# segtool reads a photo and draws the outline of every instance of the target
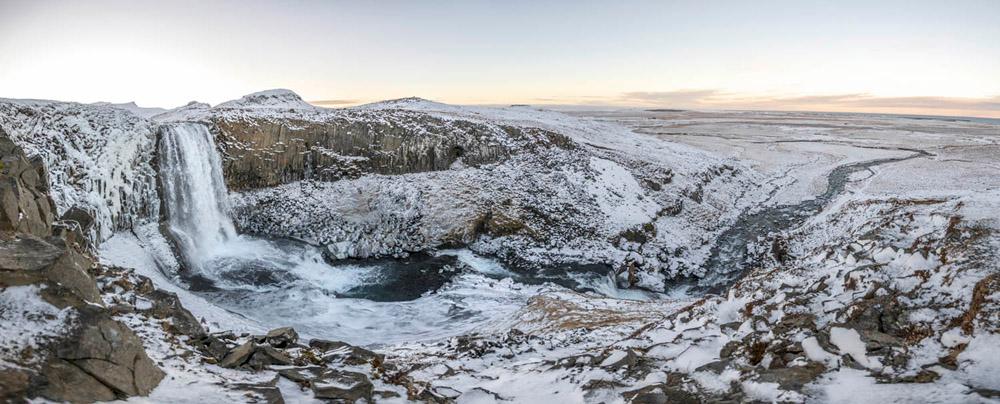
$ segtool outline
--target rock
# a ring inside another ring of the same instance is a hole
[[[56,360],[47,364],[42,373],[48,378],[48,383],[40,393],[43,397],[57,401],[89,402],[102,401],[110,401],[117,398],[113,390],[78,367],[66,361]]]
[[[248,341],[229,352],[219,364],[219,366],[226,368],[235,368],[240,366],[247,362],[256,348],[256,344],[252,341]]]
[[[30,375],[26,372],[22,370],[11,368],[0,369],[0,401],[10,400],[11,402],[15,398],[20,397],[24,397],[30,386],[29,381]]]
[[[825,366],[811,361],[808,365],[764,370],[760,371],[760,375],[757,381],[763,383],[778,383],[782,390],[802,391],[803,387],[814,380],[825,371]]]
[[[67,221],[76,223],[83,232],[87,232],[94,226],[94,219],[91,213],[87,211],[83,208],[78,206],[74,206],[61,215],[59,221]]]
[[[285,348],[295,344],[298,340],[298,334],[292,327],[282,327],[269,331],[265,337],[267,343],[276,348]]]
[[[280,390],[276,386],[279,376],[275,376],[272,380],[259,383],[239,383],[226,385],[231,388],[247,392],[257,400],[251,401],[256,403],[277,404],[284,404],[284,400]]]
[[[244,387],[243,390],[253,393],[261,398],[263,403],[270,404],[284,404],[285,402],[279,388],[272,386],[265,387],[261,386],[256,386],[254,387]]]
[[[95,400],[108,400],[120,397],[147,395],[155,388],[165,375],[145,353],[141,340],[126,326],[112,319],[104,310],[91,306],[85,306],[80,309],[80,325],[54,349],[55,354],[42,372],[50,384],[41,392],[44,397],[57,401],[73,401],[90,400],[82,397],[91,397]]]
[[[582,354],[580,355],[572,356],[559,359],[552,368],[571,368],[576,367],[591,366],[597,362],[595,357],[591,355],[587,354]]]
[[[635,404],[697,404],[703,401],[696,395],[676,387],[672,387],[666,384],[654,384],[640,389],[622,393],[627,402]]]
[[[0,128],[0,231],[20,232],[40,237],[51,236],[51,225],[54,220],[55,207],[47,191],[47,174],[43,165],[27,159],[22,149],[18,146]]]
[[[89,302],[97,304],[103,304],[100,293],[94,280],[87,271],[95,264],[92,259],[72,249],[67,249],[61,257],[46,271],[46,275],[50,281],[58,283],[74,291],[81,297]]]
[[[246,368],[258,371],[273,365],[292,365],[293,361],[287,354],[269,345],[258,345],[255,341],[250,340],[229,352],[219,364],[219,366],[227,368]]]
[[[279,375],[299,384],[307,384],[322,375],[328,368],[320,366],[307,366],[303,367],[280,369],[277,371]]]
[[[253,354],[245,364],[245,366],[258,371],[270,366],[277,365],[292,365],[294,362],[287,354],[269,345],[262,345],[257,346]]]
[[[322,359],[327,362],[340,362],[349,365],[361,365],[370,363],[376,361],[380,362],[384,360],[384,356],[363,348],[358,347],[339,341],[332,341],[317,339],[310,340],[309,346],[324,352]]]
[[[336,370],[329,370],[319,377],[311,381],[310,386],[317,398],[337,400],[343,400],[347,402],[353,402],[362,399],[371,400],[373,385],[365,375],[361,373]]]
[[[229,347],[224,338],[216,334],[208,334],[196,339],[193,343],[200,351],[219,361],[223,360],[229,352]]]
[[[461,159],[463,164],[475,166],[500,161],[508,156],[509,150],[491,140],[499,136],[510,136],[509,130],[471,122],[449,122],[424,114],[400,113],[387,117],[396,123],[380,119],[366,122],[344,117],[317,122],[299,121],[283,123],[264,118],[228,119],[222,116],[209,118],[213,131],[220,139],[216,142],[228,157],[223,164],[227,185],[231,191],[273,186],[304,179],[327,181],[356,177],[368,173],[399,174],[448,169],[456,160]],[[436,136],[422,136],[424,129]]]
[[[863,299],[846,309],[846,313],[851,313],[848,320],[842,326],[846,328],[852,328],[860,332],[875,331],[899,338],[905,337],[908,325],[907,321],[909,310],[890,295]]]
[[[32,235],[20,234],[9,240],[0,240],[0,248],[3,252],[0,256],[0,270],[12,272],[17,271],[39,271],[49,267],[62,255],[63,251],[38,237]]]
[[[22,285],[46,282],[58,284],[73,291],[76,296],[91,303],[103,304],[95,282],[87,271],[94,263],[92,259],[73,249],[64,249],[30,234],[18,233],[14,238],[6,240],[0,239],[0,270],[0,281],[7,285]]]
[[[195,338],[199,338],[205,335],[204,329],[198,320],[186,309],[182,305],[176,294],[157,289],[142,295],[153,302],[152,307],[146,311],[154,317],[158,319],[170,319],[175,332]]]
[[[630,349],[623,351],[616,351],[602,361],[601,367],[606,369],[613,370],[625,367],[633,367],[638,361],[638,356]]]

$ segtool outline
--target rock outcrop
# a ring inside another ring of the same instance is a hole
[[[51,225],[55,218],[54,205],[48,194],[48,181],[43,163],[40,159],[28,160],[21,149],[0,128],[0,190],[0,231],[9,231],[29,234],[40,237],[52,235]]]
[[[294,120],[274,121],[258,117],[229,120],[224,115],[210,117],[211,126],[217,134],[219,146],[224,155],[224,168],[228,189],[235,191],[273,186],[305,179],[328,181],[358,177],[368,174],[385,174],[389,175],[444,170],[460,161],[468,167],[497,162],[509,157],[512,150],[499,141],[508,138],[527,139],[533,135],[557,142],[562,141],[557,134],[547,133],[528,134],[515,127],[495,126],[459,121],[450,122],[423,114],[399,112],[391,115],[392,119],[355,112],[345,116],[327,117],[320,121]]]
[[[47,192],[46,173],[42,164],[28,161],[22,151],[0,129],[0,161],[3,165],[0,175],[0,192],[3,211],[0,215],[0,322],[3,326],[0,362],[0,401],[40,397],[56,401],[84,402],[103,401],[149,394],[165,375],[148,357],[139,338],[132,330],[112,317],[112,312],[106,307],[93,275],[97,265],[79,237],[80,222],[89,222],[81,213],[74,214],[72,225],[61,222],[54,225],[54,206]]]

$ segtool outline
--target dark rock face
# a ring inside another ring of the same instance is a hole
[[[298,341],[298,334],[292,327],[283,327],[281,328],[275,329],[268,332],[265,337],[266,342],[272,346],[278,348],[286,348],[294,344]]]
[[[0,255],[0,287],[51,283],[70,290],[74,296],[84,301],[96,304],[101,304],[100,295],[94,280],[88,272],[93,264],[92,259],[73,249],[59,246],[58,240],[44,240],[29,234],[18,233],[7,239],[0,239],[0,248],[4,253]]]
[[[40,391],[43,396],[56,400],[88,401],[99,400],[110,400],[120,397],[148,395],[165,375],[147,356],[139,339],[129,328],[111,318],[105,310],[85,306],[81,311],[80,324],[55,350],[55,357],[50,360],[43,372],[49,378],[49,384]],[[66,380],[79,380],[86,388],[81,388],[80,384],[67,383]]]
[[[6,133],[0,129],[0,175],[0,231],[16,231],[42,237],[51,235],[51,225],[54,220],[54,205],[47,192],[47,175],[44,167],[40,160],[29,161],[20,147],[10,140]]]
[[[530,134],[521,128],[488,125],[463,121],[448,121],[415,112],[394,111],[389,119],[366,116],[346,116],[320,121],[283,120],[278,122],[262,118],[245,118],[238,121],[212,117],[210,126],[217,135],[217,145],[225,156],[223,164],[227,185],[231,191],[268,187],[305,179],[328,181],[358,177],[365,174],[400,174],[444,170],[460,159],[464,165],[475,166],[502,161],[512,154],[511,146],[501,144],[500,139],[543,139],[544,143],[570,144],[563,136],[538,130]]]
[[[316,397],[322,399],[341,400],[345,402],[354,402],[361,399],[371,399],[373,389],[373,385],[366,375],[361,373],[335,370],[328,370],[318,377],[312,380],[310,385]]]
[[[361,365],[371,363],[375,363],[383,361],[384,357],[381,355],[366,349],[354,346],[343,342],[315,339],[310,341],[310,347],[324,352],[322,357],[325,362],[333,362],[342,363],[348,365]]]
[[[153,306],[147,312],[153,317],[159,319],[172,319],[171,323],[174,331],[179,334],[190,336],[196,338],[203,336],[205,332],[198,320],[187,310],[182,306],[176,294],[156,289],[142,295],[152,300]]]

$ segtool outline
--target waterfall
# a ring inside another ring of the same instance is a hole
[[[189,265],[198,268],[210,257],[212,253],[237,236],[229,211],[226,188],[222,172],[221,161],[211,134],[204,125],[193,123],[178,123],[163,127],[159,147],[159,165],[163,203],[166,210],[168,230],[177,243]]]

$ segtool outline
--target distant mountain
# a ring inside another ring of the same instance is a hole
[[[283,89],[273,89],[254,93],[244,96],[239,99],[225,102],[216,106],[216,108],[271,108],[294,109],[315,109],[319,108],[306,102],[297,94],[291,90]]]
[[[131,112],[134,114],[144,118],[149,118],[167,112],[168,110],[164,108],[152,107],[140,107],[135,102],[121,103],[97,102],[92,105],[106,106]]]

